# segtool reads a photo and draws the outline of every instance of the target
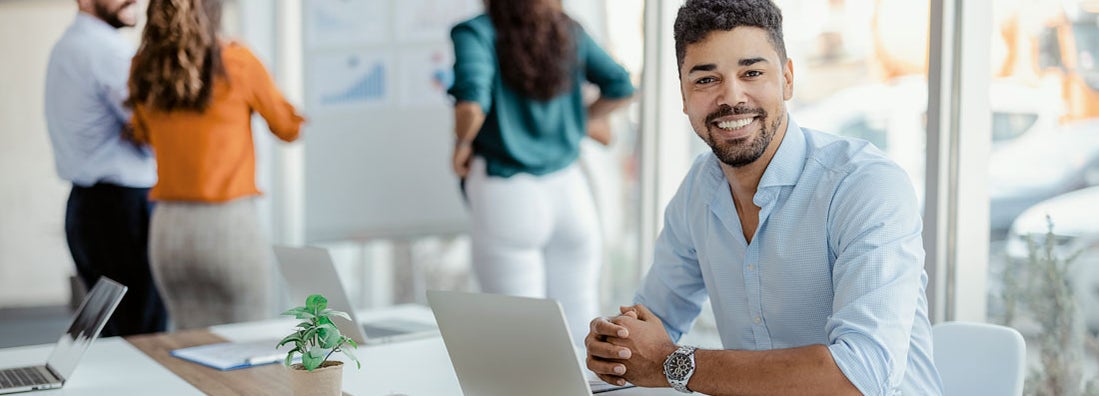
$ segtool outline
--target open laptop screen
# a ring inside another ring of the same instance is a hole
[[[126,287],[105,277],[100,277],[96,284],[84,299],[67,331],[60,338],[53,350],[47,362],[48,367],[64,379],[68,379],[72,374],[77,364],[86,350],[97,337],[126,292]]]

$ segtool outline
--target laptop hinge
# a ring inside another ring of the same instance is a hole
[[[54,380],[62,384],[64,384],[66,380],[66,379],[61,376],[57,371],[53,369],[51,365],[47,363],[45,366],[48,372],[52,375]]]

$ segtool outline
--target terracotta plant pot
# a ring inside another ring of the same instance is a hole
[[[312,371],[308,371],[299,363],[293,364],[289,369],[290,383],[293,395],[300,396],[340,396],[342,393],[342,374],[343,362],[337,361],[328,361]]]

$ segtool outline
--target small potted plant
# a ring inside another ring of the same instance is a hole
[[[280,341],[276,348],[292,342],[294,347],[286,356],[285,365],[289,367],[291,387],[294,395],[341,395],[343,362],[327,360],[333,353],[340,352],[356,362],[358,369],[362,366],[350,348],[357,348],[357,344],[347,336],[342,335],[337,327],[332,322],[330,317],[339,316],[351,320],[346,313],[327,308],[327,299],[321,295],[315,294],[307,297],[305,306],[294,307],[281,315],[292,315],[303,321],[295,327],[296,331]],[[297,354],[301,354],[301,363],[292,363]]]

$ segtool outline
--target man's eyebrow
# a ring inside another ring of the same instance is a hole
[[[711,71],[716,70],[716,65],[711,63],[709,64],[701,64],[693,66],[689,71],[688,74],[693,73],[697,71]]]
[[[762,57],[757,57],[753,58],[748,58],[740,59],[737,63],[741,66],[750,66],[757,63],[763,62],[767,62],[767,59],[766,59]]]
[[[710,63],[700,64],[694,66],[689,69],[688,74],[696,72],[706,72],[716,70],[717,67],[716,64]],[[751,58],[744,58],[739,60],[738,63],[739,66],[744,67],[751,66],[757,63],[764,62],[768,62],[767,58],[759,57],[755,57]]]

